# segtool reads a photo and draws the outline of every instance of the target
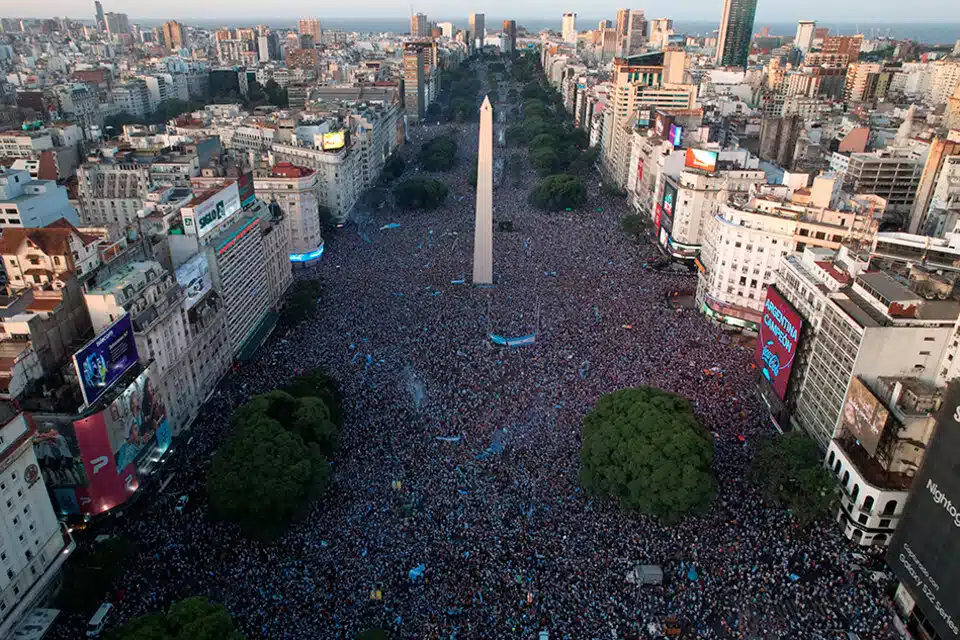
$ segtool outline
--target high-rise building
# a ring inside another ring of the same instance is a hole
[[[437,25],[440,28],[442,37],[450,38],[454,38],[456,35],[456,30],[453,22],[442,22]]]
[[[430,37],[430,24],[426,15],[422,13],[418,13],[411,16],[410,23],[410,36],[416,38],[425,38]]]
[[[117,38],[119,35],[129,33],[130,29],[127,14],[123,13],[119,13],[107,12],[104,17],[107,33],[113,38]]]
[[[95,10],[96,22],[98,30],[102,31],[106,30],[103,8],[101,3],[99,0],[95,0]]]
[[[757,0],[724,0],[723,10],[715,59],[717,65],[724,67],[746,67],[748,62],[755,16],[757,5]]]
[[[173,50],[181,48],[186,45],[186,40],[184,27],[181,23],[174,21],[169,21],[164,24],[162,28],[162,32],[164,44],[168,49]]]
[[[810,49],[813,43],[816,26],[816,21],[811,21],[803,20],[798,22],[798,27],[794,43],[794,47],[799,50],[805,55]]]
[[[481,13],[470,13],[468,21],[468,28],[470,35],[470,49],[471,53],[477,49],[482,48],[485,35],[485,15]]]
[[[857,62],[863,40],[863,35],[857,35],[853,36],[827,36],[823,38],[822,50],[820,54],[824,57],[825,62],[830,62],[837,61],[843,64],[852,64]]]
[[[321,25],[319,19],[315,18],[301,18],[298,22],[298,32],[302,35],[308,35],[312,37],[315,44],[321,42]]]
[[[643,10],[618,9],[616,31],[618,42],[617,57],[627,57],[641,53],[647,42],[647,36],[648,24]]]
[[[258,56],[260,61],[281,60],[283,57],[281,53],[281,49],[279,35],[275,32],[267,30],[258,37]]]
[[[431,41],[423,42],[408,42],[403,44],[404,104],[408,122],[415,123],[420,121],[424,117],[426,109],[435,98],[436,54],[436,43]]]
[[[516,50],[517,34],[517,26],[515,20],[505,20],[503,24],[503,31],[508,37],[510,41],[510,51]]]
[[[576,44],[577,39],[576,18],[576,13],[567,12],[562,15],[562,36],[564,41],[570,44]]]
[[[649,43],[652,47],[661,48],[668,46],[670,37],[674,34],[674,29],[673,20],[666,18],[659,18],[650,21],[650,32]]]

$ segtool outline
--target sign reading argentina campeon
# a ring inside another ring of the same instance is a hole
[[[780,295],[774,287],[770,285],[767,289],[767,295],[764,305],[755,354],[755,362],[780,399],[784,399],[796,354],[798,342],[803,322],[796,310]]]

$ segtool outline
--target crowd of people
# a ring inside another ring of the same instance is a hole
[[[190,444],[177,448],[171,483],[161,496],[117,529],[140,548],[116,586],[127,591],[116,622],[162,608],[183,597],[204,595],[226,606],[248,637],[281,640],[352,638],[365,628],[384,627],[395,638],[534,638],[544,629],[555,639],[654,638],[677,626],[690,638],[832,638],[848,630],[872,639],[894,637],[884,589],[855,564],[854,549],[831,521],[798,529],[783,508],[766,503],[746,477],[752,445],[768,429],[758,397],[751,349],[690,310],[677,310],[668,303],[674,292],[694,289],[695,276],[661,273],[649,267],[658,255],[655,245],[632,239],[619,230],[619,218],[630,212],[625,200],[603,194],[596,179],[590,184],[588,209],[544,214],[525,205],[534,178],[502,176],[494,194],[494,220],[513,222],[513,230],[494,235],[495,287],[470,287],[475,195],[467,180],[478,134],[476,124],[415,128],[407,148],[408,172],[416,172],[416,143],[444,131],[458,138],[459,165],[439,176],[451,189],[446,206],[431,212],[370,211],[327,239],[323,261],[300,275],[322,279],[324,291],[316,319],[274,335],[254,361],[227,376],[192,428]],[[252,395],[276,388],[300,371],[319,367],[339,380],[345,400],[345,423],[330,492],[276,542],[245,540],[235,526],[212,519],[202,494],[210,457],[229,429],[229,413]],[[715,434],[717,501],[709,514],[668,526],[584,494],[578,481],[580,420],[602,394],[638,384],[655,386],[690,399],[703,426]],[[634,585],[625,578],[638,563],[662,566],[663,585]],[[532,344],[515,348],[493,344],[488,335],[535,336]],[[77,620],[67,617],[57,632],[70,638]],[[180,493],[192,496],[183,513],[174,508]],[[497,147],[497,154],[525,153]]]

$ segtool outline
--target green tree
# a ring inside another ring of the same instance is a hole
[[[765,498],[790,510],[794,518],[801,524],[806,524],[831,514],[837,501],[837,490],[835,481],[823,466],[821,452],[814,441],[798,430],[779,436],[769,436],[761,439],[755,453],[751,467],[751,477],[760,487]]]
[[[620,223],[621,229],[628,235],[637,238],[645,232],[645,225],[643,217],[635,214],[622,216]]]
[[[270,104],[280,107],[288,107],[288,96],[287,89],[281,87],[276,81],[271,78],[267,82],[263,90]]]
[[[89,546],[81,547],[64,567],[63,574],[63,587],[57,597],[57,603],[60,608],[76,613],[87,614],[107,597],[113,585],[124,569],[133,560],[137,548],[125,538],[115,537]]]
[[[715,485],[711,470],[714,448],[713,438],[697,422],[689,402],[679,396],[651,387],[641,387],[621,390],[602,396],[592,410],[583,418],[580,480],[589,494],[616,498],[623,509],[641,511],[673,524],[687,514],[707,512],[715,497]]]
[[[282,390],[297,398],[307,398],[316,397],[321,399],[329,410],[331,419],[338,429],[343,427],[343,409],[342,404],[343,400],[338,381],[319,369],[314,369],[294,377]]]
[[[582,182],[574,176],[563,174],[559,174],[546,177],[538,182],[530,196],[530,203],[534,206],[543,210],[554,211],[580,207],[586,202],[586,189]]]
[[[207,479],[207,489],[213,511],[217,516],[239,523],[246,533],[258,537],[271,537],[280,533],[309,500],[317,496],[328,485],[330,470],[326,455],[333,451],[337,440],[337,429],[330,411],[319,397],[296,397],[286,391],[276,390],[255,397],[235,411],[232,420],[235,428],[229,439],[215,454]]]
[[[441,136],[424,143],[421,147],[418,158],[427,171],[446,171],[452,168],[456,162],[457,144],[455,140],[449,136]]]
[[[384,163],[383,174],[387,179],[392,180],[400,177],[405,172],[406,165],[403,159],[398,155],[393,155]]]
[[[213,603],[204,597],[192,597],[173,604],[166,614],[155,613],[137,617],[108,635],[109,640],[244,640],[244,635],[237,629],[233,620],[226,608],[222,605]]]
[[[433,179],[422,177],[413,177],[395,185],[393,192],[396,203],[403,210],[419,209],[434,209],[442,205],[448,194],[448,187],[443,183]]]
[[[531,151],[530,156],[531,163],[540,176],[544,176],[552,174],[556,172],[560,165],[560,159],[556,151],[550,147],[540,147]],[[539,139],[544,136],[538,136]]]
[[[559,141],[557,137],[549,133],[543,133],[538,135],[529,142],[528,146],[531,151],[542,148],[556,149],[559,145]]]
[[[305,279],[297,282],[297,286],[292,288],[287,304],[286,313],[287,320],[293,324],[297,324],[314,316],[318,309],[319,300],[322,292],[322,286],[319,280],[311,279]]]

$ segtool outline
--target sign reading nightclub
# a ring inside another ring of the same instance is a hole
[[[949,385],[937,422],[936,430],[927,448],[921,468],[913,480],[912,489],[887,554],[888,562],[915,600],[928,622],[943,639],[960,637],[960,465],[957,454],[960,449],[960,380]]]
[[[780,399],[784,399],[797,349],[797,345],[802,327],[802,319],[793,307],[778,293],[774,287],[770,286],[767,291],[755,354],[755,362]]]

